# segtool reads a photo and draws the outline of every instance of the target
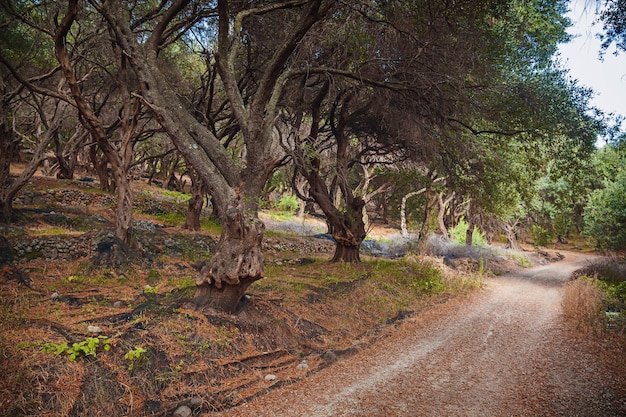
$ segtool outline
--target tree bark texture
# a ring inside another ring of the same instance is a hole
[[[330,262],[361,262],[359,251],[361,244],[366,236],[365,223],[363,217],[363,209],[366,203],[360,198],[355,198],[346,212],[336,216],[331,216],[327,217],[331,234],[336,242],[335,252]]]
[[[521,247],[517,239],[516,231],[517,223],[512,224],[508,222],[503,225],[503,226],[507,240],[509,244],[510,249],[517,250],[521,250]]]
[[[254,282],[264,277],[263,257],[261,245],[265,226],[257,217],[246,215],[242,206],[238,205],[227,210],[222,219],[222,233],[214,255],[202,270],[199,277],[196,281],[197,289],[192,301],[198,308],[207,307],[215,308],[230,312],[236,312],[241,299],[250,285]]]
[[[152,111],[156,119],[174,143],[186,162],[196,170],[213,199],[213,204],[218,210],[222,224],[222,234],[214,255],[202,271],[197,281],[198,288],[193,300],[198,306],[210,306],[230,311],[235,310],[241,297],[251,283],[263,277],[263,260],[261,248],[264,226],[256,215],[256,199],[273,169],[280,164],[281,158],[274,153],[274,127],[279,109],[278,102],[287,79],[282,75],[293,52],[311,27],[324,14],[320,10],[321,0],[314,0],[302,5],[297,3],[247,9],[233,16],[228,0],[219,0],[217,4],[217,49],[215,61],[233,122],[237,124],[245,147],[245,160],[243,164],[236,163],[215,132],[200,122],[181,102],[167,74],[163,72],[159,52],[163,43],[167,44],[168,26],[184,13],[187,1],[174,2],[160,17],[155,17],[155,26],[151,32],[138,35],[128,22],[128,12],[121,2],[102,2],[94,5],[107,21],[125,57],[128,57],[141,88],[141,102]],[[237,65],[243,43],[240,27],[243,19],[251,14],[262,14],[283,7],[302,7],[303,13],[277,45],[260,76],[252,97],[246,97],[241,88]]]
[[[197,231],[201,229],[200,221],[204,200],[204,186],[198,175],[193,170],[189,170],[189,174],[191,178],[191,197],[188,203],[188,209],[186,214],[185,223],[183,227],[185,229]]]

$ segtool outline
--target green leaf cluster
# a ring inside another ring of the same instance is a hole
[[[466,240],[466,233],[469,226],[466,220],[462,219],[456,226],[449,231],[451,238],[455,241],[460,244],[465,244]],[[487,241],[481,232],[475,227],[472,237],[472,245],[480,247],[483,247],[487,245]]]
[[[56,355],[61,355],[66,354],[69,361],[74,362],[77,358],[90,356],[95,357],[99,349],[106,351],[111,350],[111,340],[106,336],[100,336],[96,337],[88,337],[82,341],[73,343],[70,347],[67,342],[60,343],[48,342],[40,349],[45,353],[52,353]]]

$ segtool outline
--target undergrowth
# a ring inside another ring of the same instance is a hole
[[[566,285],[563,301],[564,315],[580,329],[593,334],[604,334],[610,331],[626,334],[626,261],[616,258],[603,258],[574,273],[575,279]]]
[[[184,304],[195,292],[195,278],[214,247],[215,242],[205,236],[159,230],[137,232],[144,250],[154,254],[154,261],[147,267],[131,267],[122,273],[110,268],[93,269],[85,259],[65,262],[32,261],[30,273],[37,285],[37,292],[5,280],[0,281],[0,371],[0,416],[165,415],[191,398],[203,398],[203,409],[193,408],[194,416],[207,410],[220,411],[267,391],[268,384],[263,377],[268,373],[293,372],[300,360],[307,359],[310,366],[308,372],[287,375],[294,381],[325,365],[321,357],[327,350],[339,350],[375,340],[382,326],[455,294],[480,288],[482,281],[478,275],[446,275],[428,259],[412,255],[398,260],[369,259],[360,264],[328,263],[326,258],[306,258],[306,262],[266,263],[266,278],[256,282],[248,290],[250,297],[239,315],[224,314],[214,310],[197,311]],[[177,208],[186,204],[185,196],[176,194],[165,196],[165,204],[149,201],[145,193],[135,200],[141,211],[164,223],[181,224],[184,220]],[[306,234],[320,233],[314,227],[290,215],[284,230],[306,230]],[[87,333],[85,323],[100,327],[102,336]],[[219,224],[203,223],[204,229],[219,230]]]

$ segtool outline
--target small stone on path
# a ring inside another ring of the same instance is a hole
[[[192,411],[189,407],[185,406],[179,406],[174,412],[172,416],[173,417],[187,417],[191,416],[192,412]]]
[[[102,329],[98,326],[89,325],[87,328],[87,331],[90,333],[101,333],[102,331]]]

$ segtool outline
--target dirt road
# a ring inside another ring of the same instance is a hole
[[[569,253],[563,261],[488,280],[486,291],[471,300],[450,302],[406,322],[394,333],[349,358],[342,358],[322,371],[294,384],[273,391],[267,395],[231,410],[213,415],[228,416],[458,416],[626,416],[626,394],[623,375],[617,377],[564,326],[560,316],[562,288],[571,272],[586,264],[585,257]]]

